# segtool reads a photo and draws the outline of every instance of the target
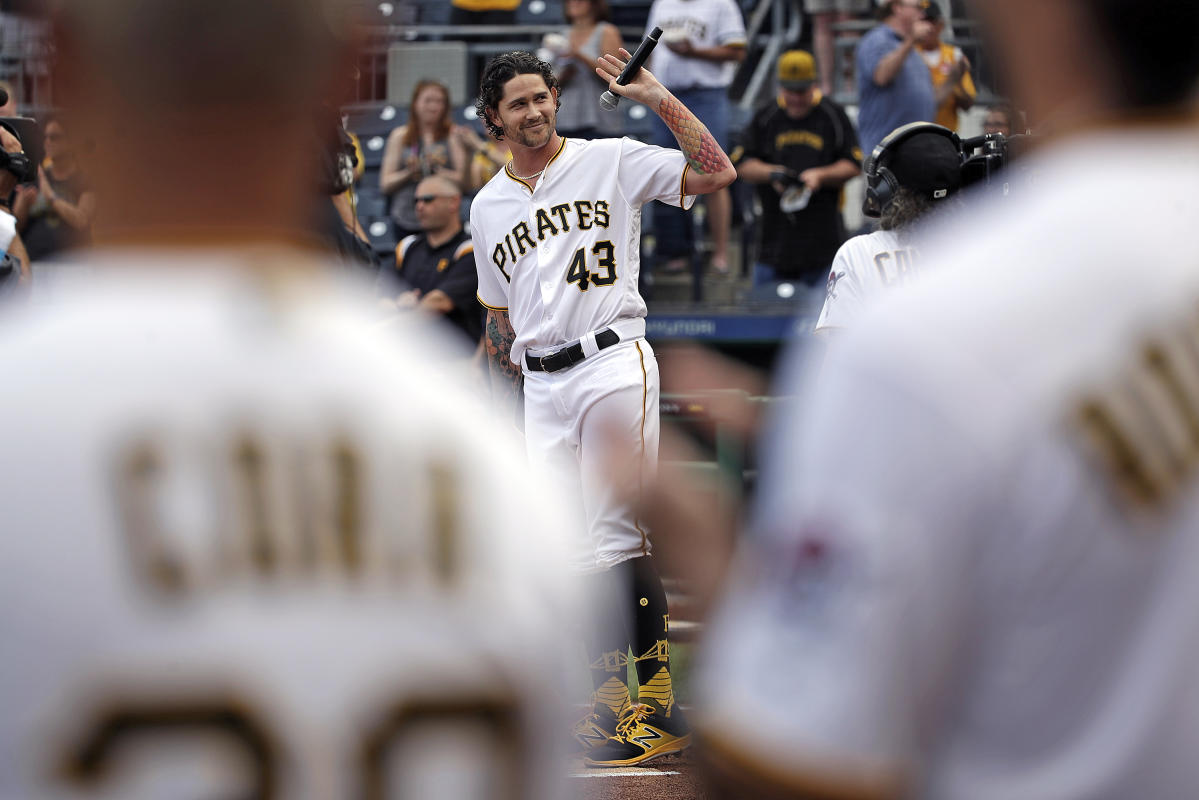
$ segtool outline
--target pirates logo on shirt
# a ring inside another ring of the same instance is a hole
[[[449,259],[445,258],[441,258],[438,262],[436,267],[436,271],[440,273],[444,271],[448,267],[449,263]]]
[[[830,271],[826,285],[826,292],[828,297],[832,299],[836,299],[836,290],[837,282],[842,278],[847,274],[844,272],[837,273],[835,269]]]

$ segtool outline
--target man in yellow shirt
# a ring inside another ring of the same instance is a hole
[[[970,74],[970,62],[959,47],[942,42],[941,37],[945,28],[945,20],[940,6],[933,0],[925,0],[923,18],[932,24],[930,31],[918,44],[920,52],[930,70],[937,110],[935,119],[936,123],[956,132],[958,128],[958,110],[968,110],[974,103],[977,91]]]

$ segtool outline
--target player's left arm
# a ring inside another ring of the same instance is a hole
[[[628,85],[619,86],[616,80],[630,56],[629,52],[622,48],[619,56],[609,54],[600,59],[596,68],[597,74],[608,79],[611,91],[648,106],[655,111],[675,136],[688,164],[683,193],[688,195],[709,194],[730,185],[737,178],[737,172],[729,158],[703,123],[672,94],[646,69],[642,68]]]

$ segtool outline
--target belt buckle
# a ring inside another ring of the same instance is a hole
[[[548,374],[552,374],[552,370],[547,366],[546,361],[547,356],[539,356],[538,361],[541,367],[542,371]]]

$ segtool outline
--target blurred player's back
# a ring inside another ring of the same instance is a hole
[[[781,422],[774,463],[764,468],[756,550],[713,631],[704,683],[711,732],[734,757],[768,766],[797,786],[816,779],[893,796],[1096,800],[1188,797],[1199,782],[1199,461],[1199,273],[1190,239],[1199,211],[1199,140],[1193,115],[1171,118],[1165,111],[1193,100],[1199,53],[1181,48],[1172,67],[1145,55],[1128,22],[1146,15],[1160,38],[1192,37],[1199,7],[1162,2],[1051,4],[1013,0],[986,8],[1003,41],[1035,61],[1008,64],[1036,86],[1060,53],[1040,46],[1033,34],[1069,5],[1074,44],[1102,25],[1126,38],[1129,97],[1095,90],[1091,107],[1026,160],[1036,192],[985,204],[919,245],[929,267],[919,283],[868,306],[801,389],[808,402]],[[1061,97],[1032,92],[1046,114]],[[731,672],[745,677],[738,686],[719,682]]]
[[[43,796],[57,788],[124,796],[179,796],[212,786],[190,771],[166,771],[176,791],[137,791],[161,756],[149,744],[205,734],[266,770],[273,762],[284,797],[351,796],[359,776],[345,774],[374,736],[389,747],[409,732],[400,714],[461,726],[442,747],[407,758],[435,771],[438,757],[453,758],[462,779],[481,781],[465,795],[498,796],[493,784],[519,786],[536,759],[519,747],[521,729],[544,722],[535,706],[561,677],[547,616],[565,607],[546,525],[495,479],[520,474],[510,455],[453,378],[430,363],[441,344],[420,329],[407,330],[402,352],[372,334],[369,295],[328,273],[308,272],[298,253],[257,251],[217,257],[121,256],[124,269],[91,257],[97,274],[46,308],[5,327],[3,415],[0,502],[4,509],[2,626],[9,653],[0,664],[0,796]],[[285,258],[286,275],[263,270],[273,258]],[[248,728],[263,738],[247,745]]]
[[[95,147],[91,173],[100,202],[94,251],[55,269],[54,293],[35,309],[4,313],[0,443],[0,639],[0,797],[152,798],[560,797],[543,731],[566,728],[556,717],[555,688],[568,678],[559,644],[573,606],[554,545],[561,533],[551,497],[526,501],[523,459],[449,370],[441,342],[415,325],[385,334],[373,329],[371,292],[325,264],[308,231],[321,152],[313,98],[336,98],[354,54],[338,0],[64,0],[55,43],[63,104]]]

